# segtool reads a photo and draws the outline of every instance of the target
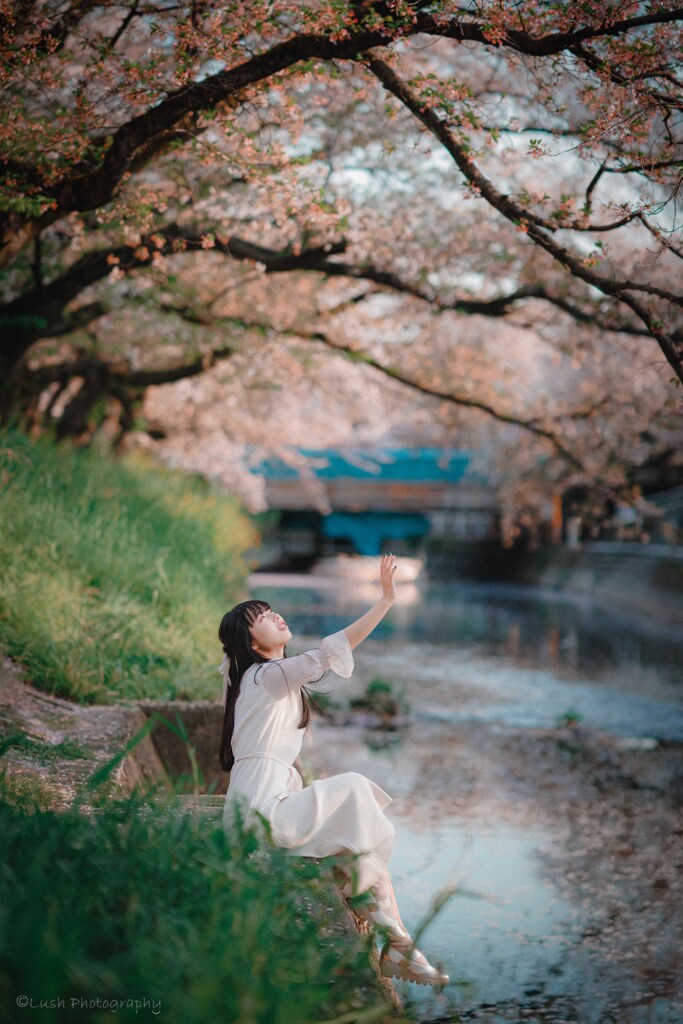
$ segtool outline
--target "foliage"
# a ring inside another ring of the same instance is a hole
[[[60,813],[0,802],[0,839],[3,867],[0,897],[0,995],[7,1022],[21,1015],[14,1002],[21,993],[33,999],[31,1018],[37,1022],[98,1021],[110,1018],[115,1004],[117,1020],[159,1019],[186,1024],[220,1020],[268,1024],[306,1024],[323,1020],[372,1021],[389,1016],[381,997],[359,993],[363,978],[372,992],[367,942],[341,931],[342,908],[330,908],[330,875],[316,860],[289,857],[276,846],[260,849],[254,834],[238,823],[233,831],[161,803],[145,806],[139,796],[111,802],[92,816],[75,809]],[[100,1009],[83,1007],[100,998]],[[133,1001],[149,999],[144,1010]]]
[[[367,709],[382,716],[394,716],[407,713],[409,708],[402,691],[396,694],[391,683],[379,677],[373,677],[369,682],[363,695],[352,699],[350,703],[352,707]]]
[[[556,723],[558,728],[567,728],[572,729],[577,727],[583,721],[583,716],[577,711],[571,708],[570,708],[557,717]]]
[[[244,551],[255,542],[255,533],[233,499],[215,492],[204,481],[156,467],[142,453],[113,460],[45,440],[30,440],[17,431],[5,431],[0,437],[0,564],[3,568],[0,601],[0,645],[24,666],[35,685],[84,702],[110,702],[123,696],[166,698],[215,696],[216,628],[226,605],[237,598],[245,577]]]

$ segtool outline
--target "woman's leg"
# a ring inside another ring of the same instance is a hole
[[[373,864],[372,880],[370,884],[358,887],[353,885],[349,869],[338,867],[335,873],[343,895],[352,901],[351,905],[355,912],[373,926],[379,925],[388,926],[396,939],[400,935],[403,940],[409,939],[409,935],[402,920],[398,907],[392,881],[385,861],[372,855],[365,855],[363,867],[368,868],[368,860],[371,859]],[[361,902],[353,902],[354,897],[365,897]]]
[[[388,897],[391,901],[392,911],[391,915],[407,933],[407,930],[402,920],[398,907],[392,881],[389,874],[388,869],[385,869],[383,883],[381,887],[381,892],[376,894],[378,899],[384,898]]]
[[[403,922],[398,907],[394,888],[385,862],[376,872],[372,886],[366,891],[372,902],[353,906],[354,911],[376,930],[379,926],[384,938],[388,938],[388,943],[383,945],[380,963],[383,974],[425,984],[446,984],[450,978],[431,965],[422,952],[414,946],[413,940]],[[349,870],[340,869],[337,879],[345,896],[351,897],[354,893]]]
[[[393,966],[402,965],[404,974],[398,976],[412,977],[412,980],[424,980],[426,973],[429,977],[437,973],[422,952],[416,948],[410,935],[402,920],[398,907],[392,882],[387,869],[385,883],[391,903],[392,910],[390,914],[398,923],[405,933],[405,937],[400,938],[392,937],[389,942],[388,953],[386,946],[382,955],[388,957]],[[447,975],[442,975],[442,980],[449,980]]]

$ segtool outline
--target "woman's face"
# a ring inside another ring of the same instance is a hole
[[[249,628],[253,647],[260,655],[266,655],[281,648],[293,637],[284,620],[280,615],[271,609],[267,609],[257,614]]]

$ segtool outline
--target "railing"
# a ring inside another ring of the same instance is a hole
[[[617,556],[631,556],[639,558],[653,558],[665,560],[683,561],[683,545],[670,545],[663,543],[642,543],[635,541],[582,541],[578,550],[598,555]]]

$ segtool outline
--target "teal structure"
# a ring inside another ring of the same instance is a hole
[[[404,448],[346,449],[346,454],[337,449],[321,449],[295,448],[296,452],[307,457],[328,461],[327,465],[313,470],[317,477],[324,480],[343,478],[359,478],[408,483],[413,482],[430,482],[457,483],[465,477],[471,458],[469,453],[454,449],[428,448]],[[297,470],[276,458],[261,460],[257,471],[270,480],[297,479]]]
[[[326,466],[312,468],[315,475],[323,481],[356,480],[375,481],[379,483],[441,483],[445,485],[459,483],[467,474],[471,456],[461,450],[433,448],[397,448],[330,450],[298,448],[297,452],[308,457],[328,461]],[[428,511],[359,511],[333,510],[328,516],[304,510],[283,512],[281,526],[290,530],[314,528],[320,538],[333,542],[349,544],[358,554],[371,556],[380,554],[389,543],[396,541],[418,541],[428,534],[430,526]],[[267,481],[294,480],[298,478],[297,470],[276,458],[262,460],[257,470]]]

